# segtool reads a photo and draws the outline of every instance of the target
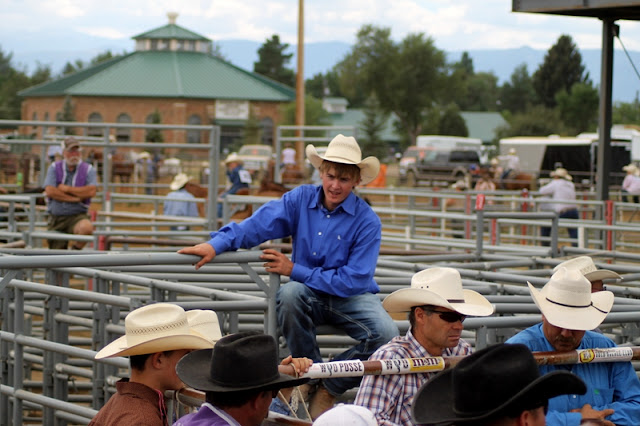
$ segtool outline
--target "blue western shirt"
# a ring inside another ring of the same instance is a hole
[[[381,221],[368,204],[352,193],[333,211],[328,210],[322,205],[323,191],[322,186],[302,185],[284,194],[281,199],[266,203],[250,217],[239,223],[231,223],[212,233],[210,242],[217,254],[227,251],[254,247],[268,240],[292,236],[293,242],[292,260],[294,264],[290,279],[306,284],[313,289],[340,297],[346,297],[367,293],[376,293],[380,290],[373,278],[378,257],[381,239]]]
[[[546,424],[550,426],[559,425],[580,425],[581,413],[569,413],[573,409],[578,409],[589,403],[594,409],[599,411],[609,408],[614,409],[615,413],[605,418],[618,426],[635,426],[640,425],[640,383],[631,362],[611,362],[601,363],[566,365],[548,365],[540,366],[540,373],[544,374],[558,370],[567,370],[577,375],[587,384],[587,393],[583,395],[560,395],[549,400],[549,411],[546,418]],[[540,323],[524,330],[507,340],[507,343],[523,343],[533,351],[551,351],[555,350],[545,337]],[[612,340],[601,334],[587,330],[577,349],[602,348],[608,348],[617,346]]]
[[[192,201],[196,198],[184,188],[183,188],[179,190],[171,192],[166,196],[167,200],[164,201],[163,210],[163,215],[177,216],[198,217],[199,215],[196,203]],[[181,199],[186,201],[174,200],[170,199]]]

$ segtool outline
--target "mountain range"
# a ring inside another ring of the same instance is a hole
[[[476,72],[493,72],[498,78],[500,84],[508,81],[516,67],[525,62],[530,75],[534,73],[543,61],[547,51],[524,47],[519,48],[484,50],[468,50]],[[86,61],[107,50],[111,50],[114,54],[131,50],[131,43],[106,47],[100,50],[90,47],[88,39],[81,44],[76,44],[77,51],[49,51],[27,50],[13,52],[13,62],[33,71],[37,61],[51,66],[54,73],[59,73],[67,61],[73,62],[78,59]],[[637,97],[640,90],[640,77],[633,67],[640,68],[640,52],[629,52],[630,60],[622,49],[616,49],[614,56],[614,68],[613,97],[614,101],[631,102]],[[349,52],[352,46],[343,42],[319,42],[305,44],[305,78],[310,78],[319,73],[327,72]],[[263,43],[245,40],[222,40],[216,41],[224,58],[235,65],[247,70],[253,70],[253,63],[258,60],[257,52]],[[599,49],[583,49],[581,53],[585,67],[591,79],[595,84],[599,84],[601,66]],[[447,51],[448,62],[458,61],[464,51]],[[294,54],[289,67],[296,68],[296,46],[291,45],[287,51]]]

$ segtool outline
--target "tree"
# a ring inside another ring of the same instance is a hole
[[[375,96],[371,96],[366,102],[364,110],[365,118],[360,124],[361,136],[358,141],[361,147],[362,152],[366,152],[368,155],[372,155],[382,159],[388,155],[388,150],[382,137],[382,133],[390,115],[382,110]]]
[[[531,107],[522,113],[514,114],[510,117],[507,125],[497,129],[496,132],[498,139],[507,137],[522,136],[547,136],[551,134],[566,134],[562,121],[557,110],[548,108],[541,105],[537,105]]]
[[[106,61],[111,59],[115,57],[110,50],[107,50],[107,51],[97,55],[93,58],[91,59],[90,63],[91,65],[95,65]]]
[[[146,129],[145,134],[145,141],[150,142],[163,142],[164,140],[162,130],[158,128],[149,128],[151,129]],[[149,116],[147,120],[147,124],[162,124],[162,118],[160,113],[157,107]]]
[[[255,72],[292,87],[295,86],[295,74],[293,70],[286,67],[293,55],[292,53],[288,54],[283,53],[289,48],[289,44],[282,44],[278,35],[274,34],[271,39],[267,39],[258,51],[259,61],[254,63],[254,72]]]
[[[454,103],[450,103],[444,110],[439,121],[438,134],[443,135],[457,136],[468,137],[469,133],[465,121],[460,114],[460,108]]]
[[[62,122],[76,122],[73,102],[71,96],[67,95],[64,100],[63,105],[62,111],[58,113],[56,119]],[[75,135],[75,130],[73,127],[69,127],[65,126],[62,130],[64,135]]]
[[[17,93],[30,85],[30,79],[24,71],[15,69],[12,64],[12,53],[4,54],[0,48],[0,118],[4,119],[15,120],[20,119],[21,109],[21,101]]]
[[[535,92],[531,78],[528,72],[526,62],[517,67],[510,76],[510,81],[504,83],[500,90],[500,106],[502,110],[506,110],[515,114],[522,113],[531,105],[535,104]]]
[[[640,100],[636,92],[636,96],[633,102],[629,103],[620,102],[616,102],[613,106],[612,117],[612,122],[615,124],[633,124],[640,125]]]
[[[320,73],[313,76],[312,78],[305,81],[305,93],[306,93],[319,99],[329,96],[336,97],[344,97],[340,89],[340,85],[337,72],[334,70],[329,70],[326,74]]]
[[[399,127],[408,134],[410,143],[414,144],[417,137],[421,132],[427,110],[439,102],[445,92],[446,65],[444,52],[435,48],[433,40],[421,33],[408,35],[403,41],[397,44],[390,39],[390,30],[367,25],[358,32],[357,41],[351,52],[340,63],[338,68],[343,89],[347,87],[359,87],[368,95],[375,95],[383,111],[393,113],[398,117]]]
[[[568,92],[575,83],[584,83],[589,82],[588,74],[585,74],[585,67],[582,63],[581,55],[571,37],[567,35],[561,35],[555,45],[551,47],[545,56],[544,61],[533,75],[533,86],[541,102],[546,106],[552,108],[556,106],[556,94],[563,90]]]
[[[468,111],[495,111],[498,105],[499,93],[497,83],[498,79],[496,75],[491,72],[482,72],[470,76],[467,81],[467,86],[466,95],[463,103],[459,104],[461,110]]]
[[[599,105],[599,94],[597,90],[589,84],[585,83],[576,83],[571,88],[569,92],[562,90],[556,96],[557,108],[561,117],[570,133],[577,134],[587,131],[596,131],[597,127],[597,120]]]
[[[305,125],[330,125],[329,113],[323,108],[322,101],[311,96],[305,96],[305,117],[304,121]],[[291,102],[281,107],[282,125],[296,125],[296,102]],[[321,136],[325,133],[321,131],[305,131],[305,136]],[[283,131],[283,136],[295,136],[295,131]]]

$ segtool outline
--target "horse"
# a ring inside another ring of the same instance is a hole
[[[529,173],[521,172],[512,172],[505,178],[500,180],[501,188],[509,190],[517,190],[526,189],[530,191],[536,189],[536,180],[535,175]]]

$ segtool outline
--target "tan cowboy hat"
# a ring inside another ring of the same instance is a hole
[[[433,305],[447,308],[464,315],[475,316],[490,316],[494,311],[494,307],[485,297],[473,290],[463,289],[460,274],[456,269],[445,267],[434,267],[419,272],[413,275],[410,288],[396,290],[384,299],[383,306],[388,313],[409,312],[413,306]]]
[[[508,152],[509,155],[515,155],[517,152],[515,148],[510,148]]]
[[[623,170],[627,172],[631,172],[631,173],[635,174],[638,172],[638,168],[635,164],[631,163],[623,167]]]
[[[183,173],[178,173],[174,178],[170,185],[170,189],[174,191],[178,190],[185,186],[185,184],[191,180],[192,180],[191,176],[189,176]]]
[[[151,154],[149,152],[145,151],[142,151],[138,156],[139,159],[149,159],[151,158]]]
[[[557,177],[572,181],[572,177],[565,168],[557,168],[556,170],[551,172],[550,175],[552,177]]]
[[[106,346],[95,355],[95,359],[123,356],[139,355],[181,349],[208,349],[214,346],[211,336],[215,333],[211,331],[204,334],[202,324],[198,328],[197,332],[190,327],[186,311],[179,306],[167,303],[156,303],[142,307],[131,312],[125,317],[125,335],[117,339]],[[210,324],[217,327],[219,333],[219,324]]]
[[[558,271],[562,266],[568,269],[576,269],[586,277],[590,281],[595,281],[607,279],[621,279],[622,277],[614,271],[603,269],[598,269],[590,256],[580,256],[565,261],[557,265],[553,270],[554,273]]]
[[[192,331],[207,339],[214,345],[222,336],[217,314],[211,310],[203,310],[196,309],[186,311],[188,323]]]
[[[579,270],[562,267],[552,275],[551,279],[541,290],[537,290],[530,282],[528,284],[532,298],[549,323],[557,327],[572,330],[592,330],[599,326],[611,309],[614,301],[614,294],[609,291],[603,291],[591,293],[591,283]]]
[[[451,187],[453,189],[466,189],[467,186],[464,180],[459,180],[452,184]]]
[[[238,154],[234,152],[234,153],[229,154],[227,158],[225,160],[225,165],[230,163],[233,162],[240,163],[242,164],[243,163],[242,159],[238,156]]]
[[[362,159],[362,154],[359,145],[354,137],[348,137],[340,134],[332,139],[328,146],[324,156],[319,155],[315,147],[309,143],[306,148],[306,156],[314,167],[318,169],[324,160],[337,163],[357,165],[360,169],[361,180],[360,184],[365,185],[374,180],[378,175],[380,168],[380,163],[378,159],[372,156]]]

